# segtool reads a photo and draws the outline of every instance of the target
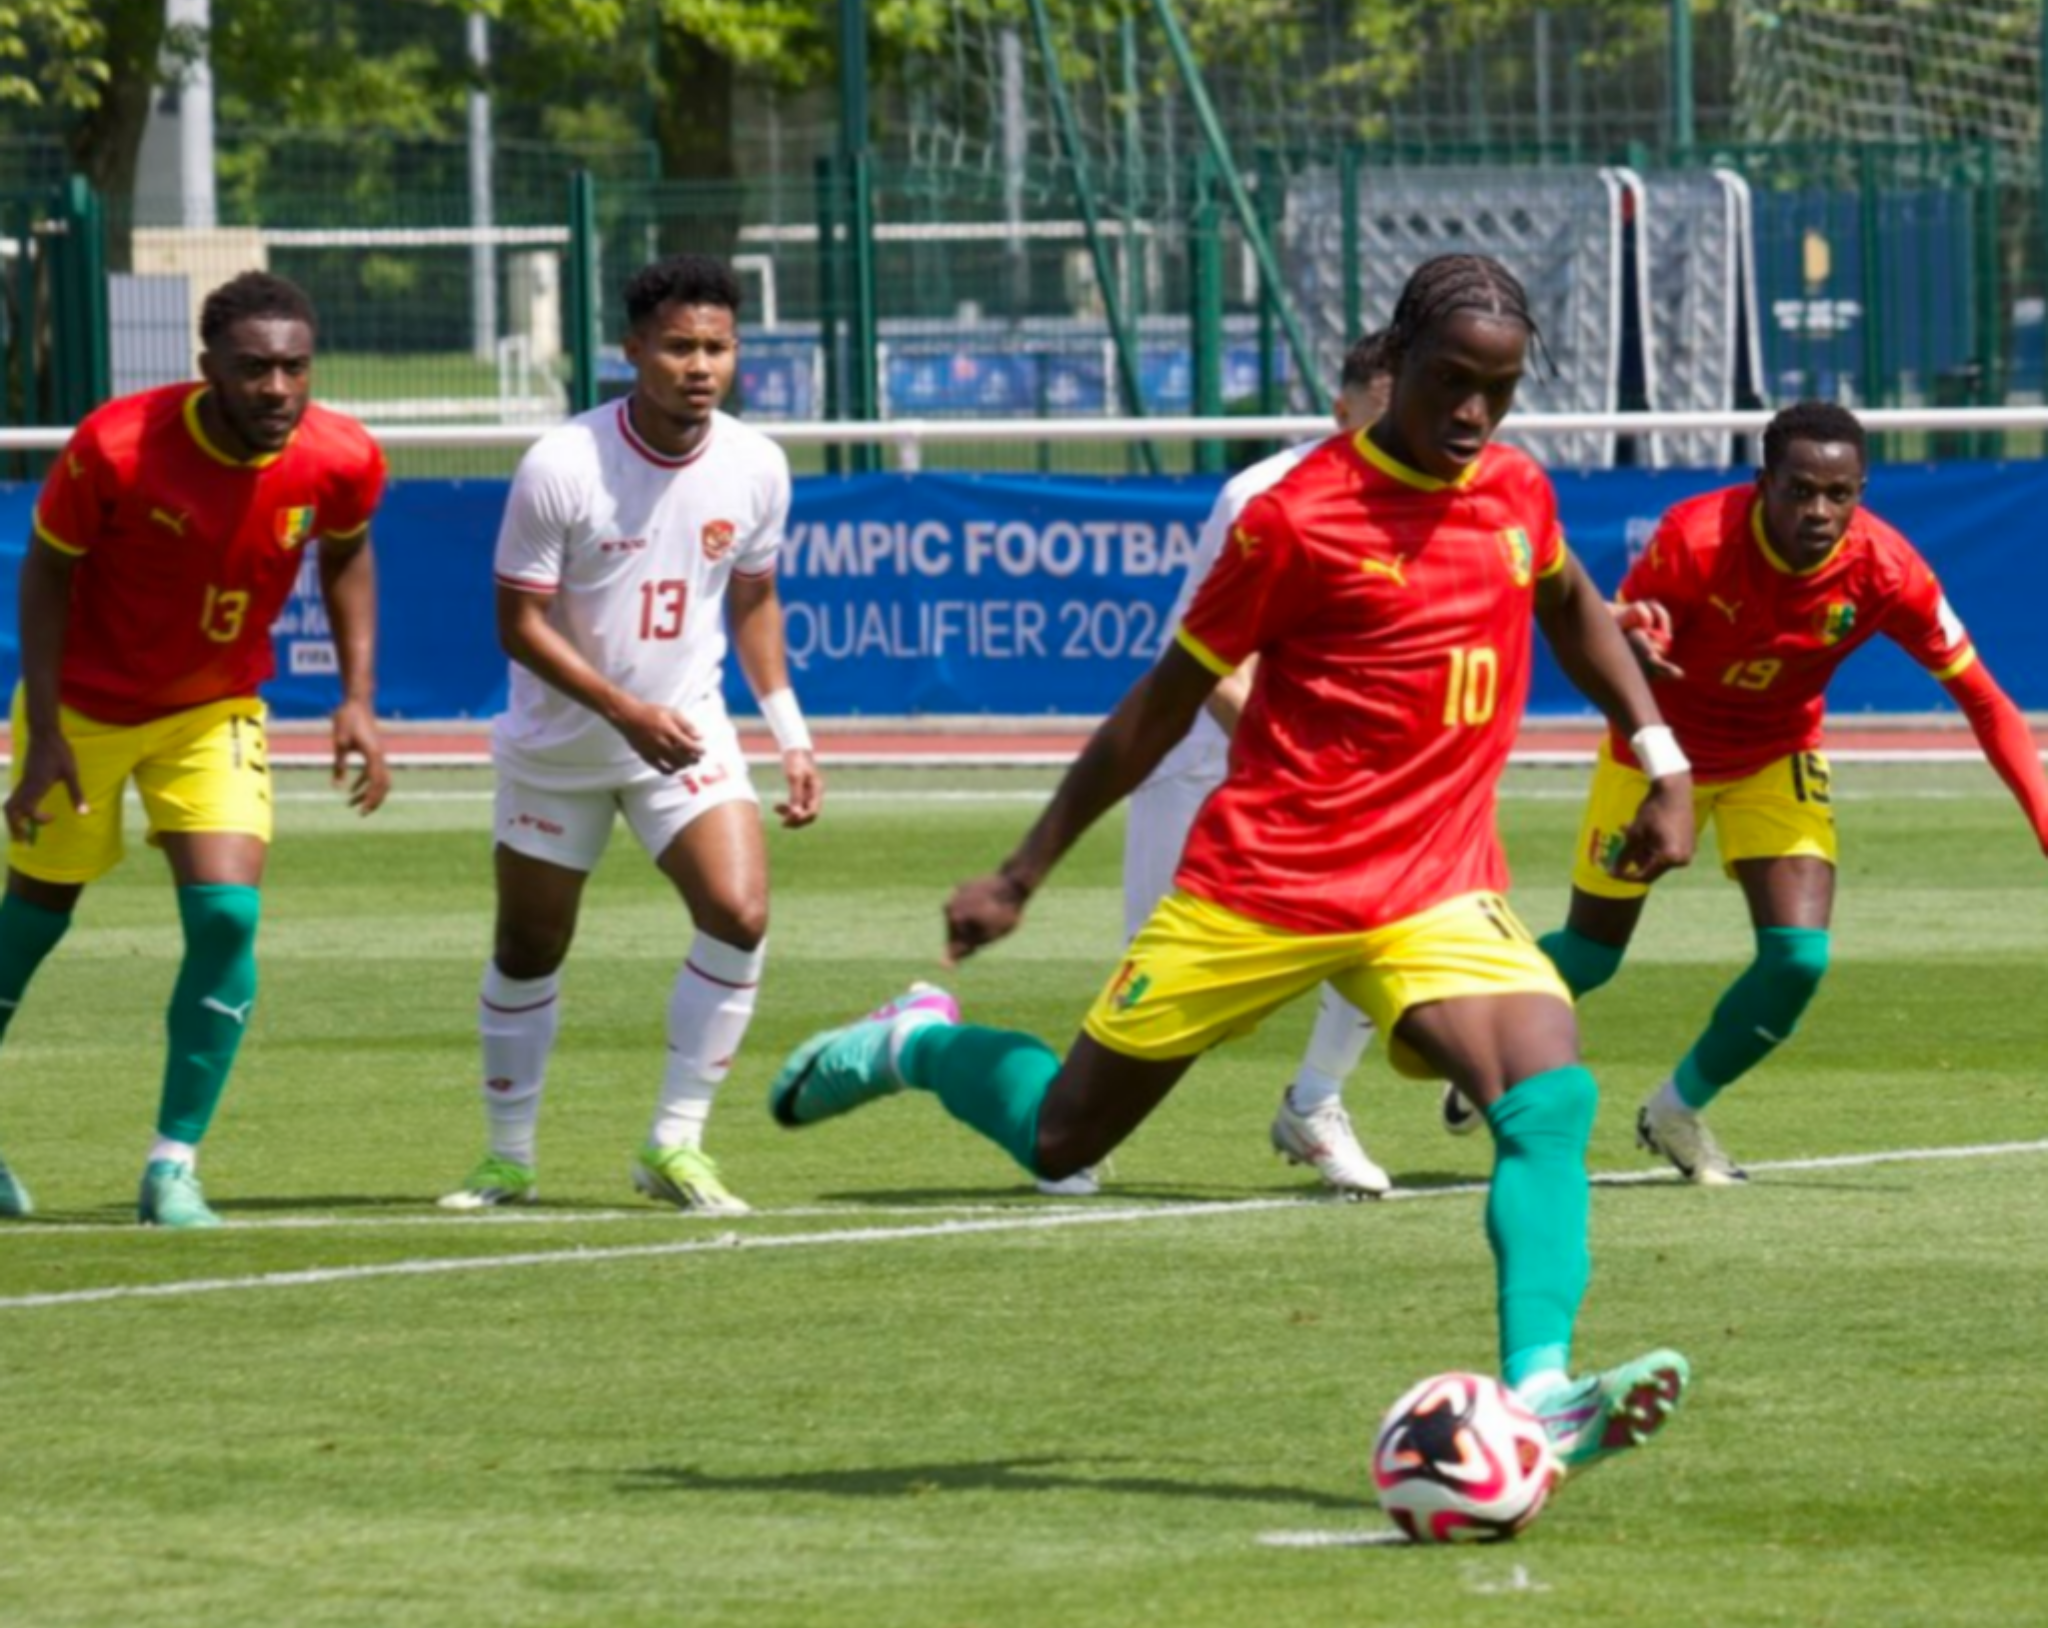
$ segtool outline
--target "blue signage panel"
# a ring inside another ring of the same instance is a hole
[[[1215,478],[1110,478],[885,474],[799,480],[780,579],[794,679],[808,712],[820,716],[1101,714],[1160,653],[1168,611],[1218,486]],[[503,481],[403,481],[394,486],[375,525],[381,601],[380,706],[394,718],[486,717],[504,704],[506,666],[495,641],[491,555],[506,488]],[[2042,660],[2031,607],[2048,595],[2048,556],[2035,546],[2039,514],[2048,508],[2048,466],[1953,463],[1934,468],[1883,466],[1873,473],[1869,502],[1928,556],[1991,669],[2023,708],[2048,711],[2048,661]],[[1556,476],[1569,540],[1603,591],[1611,593],[1667,505],[1737,476],[1620,470]],[[276,629],[278,675],[267,693],[279,716],[320,716],[336,701],[332,644],[310,559]],[[1938,710],[1947,697],[1881,637],[1847,665],[1830,698],[1835,713]],[[11,687],[18,668],[14,587],[35,491],[30,486],[0,486],[0,680]],[[1541,653],[1530,704],[1537,714],[1585,714],[1589,708]],[[752,710],[736,670],[728,684],[736,710]]]

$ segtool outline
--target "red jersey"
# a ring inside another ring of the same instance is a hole
[[[273,671],[272,625],[299,573],[304,545],[319,536],[350,538],[366,528],[382,492],[386,469],[380,449],[357,421],[311,404],[284,449],[241,463],[210,443],[197,410],[206,386],[189,382],[116,398],[81,422],[42,487],[35,513],[35,534],[51,547],[78,558],[59,676],[62,703],[103,723],[131,725],[211,702],[254,693]]]
[[[1278,484],[1248,504],[1180,628],[1181,645],[1220,675],[1259,655],[1254,689],[1233,741],[1228,778],[1199,812],[1176,881],[1190,893],[1281,929],[1320,934],[1366,930],[1413,915],[1461,893],[1504,890],[1508,872],[1493,820],[1495,790],[1527,698],[1535,584],[1566,563],[1551,483],[1531,458],[1511,448],[1490,445],[1455,484],[1401,466],[1361,434],[1328,440]]]
[[[1686,676],[1654,684],[1658,704],[1702,782],[1743,778],[1788,755],[1817,748],[1821,742],[1826,687],[1846,657],[1882,632],[1940,681],[1951,679],[1977,659],[1966,631],[1948,605],[1931,567],[1902,535],[1865,510],[1858,509],[1842,539],[1822,563],[1800,572],[1785,561],[1766,539],[1760,498],[1753,483],[1711,492],[1673,506],[1622,584],[1625,601],[1659,601],[1671,612],[1671,660]],[[1635,765],[1625,740],[1611,742],[1618,761]]]

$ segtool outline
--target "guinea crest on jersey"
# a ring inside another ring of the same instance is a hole
[[[624,399],[579,415],[541,438],[521,460],[498,538],[493,572],[500,587],[549,596],[548,621],[594,668],[633,696],[686,713],[721,707],[725,590],[734,576],[762,577],[775,571],[791,501],[787,460],[770,438],[719,411],[701,445],[680,459],[661,453],[636,433]],[[494,727],[494,743],[530,782],[568,789],[619,783],[655,773],[605,721],[514,662],[508,707]]]

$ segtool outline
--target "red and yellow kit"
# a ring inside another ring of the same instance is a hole
[[[197,411],[206,386],[189,382],[117,398],[81,422],[44,484],[35,513],[35,533],[45,544],[78,558],[59,679],[61,703],[102,723],[137,724],[229,697],[253,695],[274,669],[270,628],[298,576],[305,547],[316,537],[350,538],[366,528],[382,492],[386,467],[379,447],[355,420],[310,404],[286,448],[242,463],[208,441]]]
[[[1504,891],[1508,872],[1494,823],[1495,790],[1527,698],[1535,586],[1566,563],[1551,483],[1525,453],[1491,444],[1455,484],[1401,466],[1363,435],[1332,438],[1244,511],[1178,633],[1183,647],[1220,675],[1259,655],[1258,680],[1233,742],[1229,776],[1196,818],[1176,882],[1189,893],[1266,924],[1307,934],[1355,933],[1407,918],[1460,894]]]
[[[1882,632],[1940,681],[1951,680],[1977,660],[1968,635],[1949,607],[1931,567],[1900,533],[1860,508],[1839,543],[1820,565],[1794,571],[1767,540],[1756,486],[1742,485],[1702,495],[1672,507],[1621,587],[1623,600],[1662,603],[1672,616],[1671,660],[1686,676],[1655,683],[1657,701],[1702,782],[1738,779],[1821,743],[1826,687],[1844,659]],[[1625,740],[1610,741],[1616,761],[1636,767]]]

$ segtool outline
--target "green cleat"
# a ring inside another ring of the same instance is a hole
[[[150,1161],[145,1167],[138,1198],[138,1219],[142,1224],[181,1229],[215,1228],[222,1225],[221,1218],[206,1204],[200,1184],[190,1165],[184,1162],[164,1159]]]
[[[1544,1425],[1556,1457],[1568,1472],[1592,1466],[1615,1453],[1642,1445],[1660,1429],[1684,1397],[1690,1378],[1688,1362],[1675,1351],[1657,1350],[1599,1374],[1567,1382],[1525,1399]]]
[[[463,1187],[440,1198],[437,1206],[452,1211],[470,1212],[512,1204],[532,1204],[538,1201],[536,1173],[532,1167],[494,1155],[487,1155],[471,1173]]]
[[[771,1084],[769,1105],[772,1116],[787,1128],[801,1128],[905,1089],[891,1061],[892,1039],[904,1021],[958,1023],[960,1009],[952,996],[934,986],[916,982],[904,995],[894,998],[855,1023],[815,1035],[794,1049]]]
[[[0,1218],[23,1218],[34,1214],[34,1203],[28,1189],[8,1167],[4,1161],[0,1159]]]
[[[690,1213],[734,1216],[752,1213],[749,1205],[725,1187],[715,1161],[700,1149],[683,1146],[664,1148],[649,1145],[638,1151],[632,1171],[633,1184],[642,1194]]]

